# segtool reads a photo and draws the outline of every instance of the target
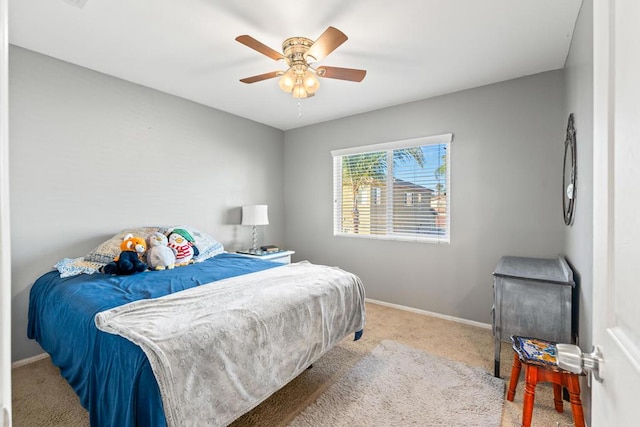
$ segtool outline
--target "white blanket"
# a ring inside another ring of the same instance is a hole
[[[120,335],[139,345],[148,357],[160,389],[168,426],[226,425],[256,406],[303,371],[336,343],[351,333],[363,329],[365,320],[364,289],[358,277],[341,269],[302,262],[215,282],[159,298],[138,301],[96,314],[96,327],[106,332]]]

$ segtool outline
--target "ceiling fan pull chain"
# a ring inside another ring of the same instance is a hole
[[[297,102],[298,108],[298,118],[301,118],[302,116],[302,105],[300,100],[299,97]]]

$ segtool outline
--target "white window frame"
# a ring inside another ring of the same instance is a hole
[[[333,158],[333,202],[334,206],[333,217],[333,235],[337,237],[348,237],[384,240],[396,240],[433,243],[450,243],[451,235],[451,143],[453,139],[453,133],[443,134],[382,143],[334,150],[330,151]],[[392,231],[392,221],[387,221],[387,234],[363,234],[351,233],[342,231],[342,157],[344,156],[374,152],[387,151],[388,164],[390,168],[387,178],[388,182],[387,189],[387,219],[393,218],[393,207],[391,202],[393,190],[393,150],[437,144],[446,144],[446,184],[444,190],[444,194],[446,198],[447,214],[446,232],[446,236],[422,235],[400,235]]]

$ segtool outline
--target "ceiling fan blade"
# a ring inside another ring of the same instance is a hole
[[[277,77],[283,74],[283,71],[275,71],[267,73],[266,73],[249,77],[241,79],[240,80],[241,82],[249,84]]]
[[[316,73],[319,77],[336,79],[352,81],[357,82],[361,82],[364,78],[366,74],[366,70],[347,68],[325,66],[321,66],[316,69]]]
[[[248,35],[242,35],[235,38],[235,40],[243,44],[248,47],[253,49],[275,60],[286,60],[286,58],[280,53],[265,45],[252,37]]]
[[[304,54],[304,58],[312,57],[316,61],[320,61],[348,39],[346,35],[336,28],[330,26],[309,48]]]

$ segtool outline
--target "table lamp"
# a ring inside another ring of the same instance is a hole
[[[252,225],[252,233],[253,245],[250,251],[257,251],[258,248],[257,243],[257,225],[269,225],[268,216],[268,205],[249,205],[247,206],[242,206],[242,218],[241,225]]]

